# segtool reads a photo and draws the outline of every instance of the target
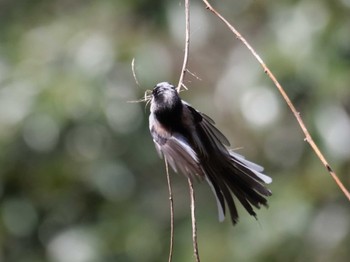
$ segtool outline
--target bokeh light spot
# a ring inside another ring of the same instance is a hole
[[[92,160],[97,158],[100,154],[107,136],[106,132],[105,132],[104,128],[97,125],[88,125],[84,125],[78,126],[71,130],[67,137],[66,144],[69,152],[75,159],[80,160]]]
[[[346,237],[347,233],[350,228],[350,213],[340,205],[332,204],[327,205],[317,213],[314,219],[308,234],[308,236],[310,239],[310,243],[314,243],[313,247],[314,246],[321,250],[330,249],[338,245],[338,243]]]
[[[94,236],[86,230],[78,228],[73,228],[62,232],[55,236],[49,243],[47,247],[48,253],[53,262],[88,262],[95,261],[98,253],[97,248],[98,242]]]
[[[59,127],[53,118],[48,115],[44,114],[37,114],[27,118],[24,125],[23,132],[23,136],[25,141],[29,147],[36,151],[41,151],[43,152],[48,151],[54,148],[57,142],[59,135]]]
[[[86,33],[78,37],[77,43],[75,60],[78,66],[85,70],[89,74],[93,76],[97,76],[106,73],[113,65],[113,59],[115,55],[114,51],[108,38],[100,34],[94,33],[90,34]]]
[[[350,159],[350,119],[346,112],[340,106],[336,105],[323,105],[317,110],[316,117],[316,124],[317,128],[323,139],[328,149],[332,155],[340,159]]]
[[[120,163],[110,162],[103,162],[91,168],[88,178],[90,182],[104,197],[110,201],[120,201],[130,197],[133,192],[135,185],[135,180],[133,175],[125,166]]]
[[[262,87],[253,89],[247,90],[247,92],[243,95],[240,106],[241,106],[241,111],[246,120],[252,125],[256,127],[264,127],[270,125],[278,119],[279,113],[279,103],[277,98],[275,94],[268,88]]]
[[[108,122],[113,129],[117,132],[123,134],[131,132],[140,126],[142,122],[142,116],[143,114],[141,110],[139,105],[126,103],[126,101],[123,102],[119,101],[110,101],[106,106],[106,114]]]
[[[2,205],[1,215],[5,226],[8,231],[12,234],[16,236],[22,237],[27,236],[32,233],[37,223],[38,217],[35,209],[31,203],[28,200],[19,198],[11,198],[9,199],[5,199]]]

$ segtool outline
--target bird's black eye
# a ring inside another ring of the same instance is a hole
[[[152,90],[152,94],[155,95],[159,94],[160,90],[160,88],[161,87],[157,86],[153,88],[155,89]]]

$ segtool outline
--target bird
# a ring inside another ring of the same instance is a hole
[[[238,221],[239,217],[236,205],[237,199],[249,214],[257,219],[257,215],[254,208],[258,209],[262,206],[268,207],[267,198],[273,194],[266,186],[272,182],[271,178],[263,173],[264,168],[246,159],[241,155],[230,149],[230,142],[215,126],[215,122],[207,115],[197,110],[188,103],[181,99],[178,92],[173,85],[167,82],[159,82],[153,89],[149,96],[150,102],[149,129],[159,156],[167,161],[175,172],[179,171],[192,180],[206,180],[215,195],[218,208],[219,221],[224,221],[227,208],[234,226]]]

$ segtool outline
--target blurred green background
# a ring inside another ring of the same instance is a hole
[[[184,1],[138,0],[125,1],[15,0],[0,0],[0,262],[52,262],[167,261],[170,234],[168,197],[164,164],[158,157],[148,130],[148,110],[143,103],[127,103],[142,97],[145,90],[162,81],[177,83],[182,63],[184,44]],[[216,120],[218,126],[242,155],[262,165],[274,180],[270,187],[274,194],[269,200],[270,208],[259,210],[257,222],[240,208],[240,223],[233,228],[228,218],[224,223],[218,223],[215,199],[206,183],[196,183],[198,238],[201,261],[350,261],[350,205],[306,143],[298,125],[276,89],[250,54],[215,16],[207,11],[201,0],[191,1],[191,42],[189,67],[201,80],[187,74],[185,83],[189,90],[180,94],[184,99]],[[334,0],[230,1],[212,1],[215,7],[240,30],[256,49],[283,85],[303,117],[312,135],[346,186],[350,187],[350,0]],[[174,261],[193,261],[188,189],[186,179],[180,174],[172,173],[175,203],[175,234]],[[132,77],[131,62],[135,56],[140,89]]]

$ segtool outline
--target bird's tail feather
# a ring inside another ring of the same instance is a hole
[[[256,214],[253,208],[254,207],[259,209],[261,205],[268,206],[266,197],[272,194],[270,190],[266,188],[264,184],[272,182],[271,178],[261,173],[263,168],[245,159],[241,156],[230,153],[230,155],[225,157],[219,165],[208,163],[205,167],[205,173],[217,200],[219,211],[219,216],[220,222],[225,214],[225,207],[227,204],[233,224],[238,223],[238,213],[232,194],[234,195],[247,211],[248,213],[256,218]],[[220,170],[215,170],[214,166],[220,167]]]

